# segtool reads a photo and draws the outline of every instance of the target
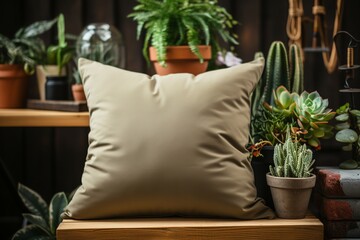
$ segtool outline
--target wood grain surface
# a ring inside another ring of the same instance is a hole
[[[148,219],[124,219],[102,220],[64,220],[57,230],[57,239],[62,240],[81,240],[85,239],[90,240],[94,239],[121,240],[149,239],[174,240],[186,240],[191,239],[202,240],[215,239],[224,240],[247,239],[305,239],[309,240],[314,239],[323,239],[323,226],[321,222],[312,216],[309,216],[304,219],[291,220],[287,219],[261,220],[253,220],[249,221],[218,219],[186,219],[170,218]]]

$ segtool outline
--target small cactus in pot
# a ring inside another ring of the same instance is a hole
[[[274,166],[270,166],[270,171],[266,176],[267,182],[270,187],[275,209],[278,216],[282,218],[304,218],[307,211],[312,189],[315,185],[316,177],[312,172],[312,167],[314,163],[312,156],[312,151],[308,149],[306,145],[298,142],[296,134],[291,134],[290,127],[289,125],[287,128],[287,135],[285,143],[276,144],[274,151]]]

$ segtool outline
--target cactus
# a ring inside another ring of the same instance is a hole
[[[290,132],[290,128],[288,125],[287,131],[287,135],[285,143],[275,145],[274,152],[274,167],[270,166],[269,168],[271,175],[278,177],[288,177],[299,178],[310,177],[312,170],[312,165],[315,163],[311,156],[313,155],[311,150],[307,149],[306,144],[300,144],[297,140],[297,138],[293,139]]]
[[[286,49],[283,43],[278,41],[276,41],[271,44],[266,61],[265,76],[266,77],[264,90],[263,94],[261,98],[261,102],[267,102],[274,106],[273,90],[275,90],[278,86],[282,85],[289,90],[290,86],[289,72],[288,59]]]
[[[299,47],[293,43],[290,47],[289,53],[290,65],[289,63],[286,49],[283,43],[279,41],[274,41],[271,45],[269,50],[263,75],[255,89],[252,97],[251,116],[253,121],[257,118],[261,117],[262,105],[265,101],[266,102],[275,107],[275,101],[273,91],[277,89],[281,85],[299,94],[303,91],[304,74],[303,73],[303,62],[301,56]],[[255,53],[255,59],[263,57],[263,53]],[[254,136],[256,130],[252,124],[251,127],[251,135]]]
[[[303,60],[301,54],[300,49],[297,44],[292,44],[291,46],[290,44],[289,54],[289,58],[290,78],[290,85],[292,92],[295,92],[299,94],[304,91],[304,79]]]

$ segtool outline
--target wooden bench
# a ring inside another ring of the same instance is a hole
[[[188,240],[192,239],[201,240],[225,240],[248,239],[265,239],[274,240],[282,239],[286,240],[297,239],[302,240],[323,239],[323,226],[321,222],[313,216],[309,215],[304,219],[291,220],[287,219],[259,220],[246,221],[215,219],[195,219],[173,218],[129,219],[93,220],[64,220],[57,229],[57,240],[64,240],[122,240]]]

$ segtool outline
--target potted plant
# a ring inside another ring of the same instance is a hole
[[[55,85],[61,86],[61,89],[55,90],[55,94],[60,94],[61,91],[63,96],[58,96],[59,98],[66,99],[67,97],[67,85],[68,87],[67,79],[66,64],[70,62],[73,56],[74,51],[74,47],[68,45],[66,41],[65,34],[65,20],[63,14],[59,14],[59,16],[54,19],[53,22],[57,23],[57,45],[51,45],[46,48],[43,42],[41,49],[42,49],[41,58],[36,69],[37,71],[37,76],[40,99],[43,100],[47,99],[46,97],[46,81],[49,76],[50,81],[57,81]],[[62,100],[57,98],[56,96],[49,96],[48,99],[57,100]],[[47,92],[50,93],[52,89],[52,86],[47,86],[47,87],[51,89]]]
[[[350,108],[350,104],[346,102],[346,104],[337,109],[336,113],[337,113],[336,119],[338,123],[336,124],[335,128],[338,132],[336,133],[335,138],[338,142],[344,143],[343,150],[346,151],[352,151],[352,159],[342,162],[339,167],[345,169],[355,169],[360,167],[360,110]]]
[[[316,177],[312,172],[312,166],[314,162],[313,157],[312,159],[313,154],[311,150],[307,148],[306,144],[302,144],[298,141],[296,132],[292,135],[290,131],[290,125],[287,128],[287,134],[285,142],[275,145],[273,158],[274,160],[274,165],[269,168],[270,172],[266,176],[268,185],[270,186],[271,192],[273,198],[276,214],[281,218],[304,218],[308,209],[308,206],[312,190],[315,185]]]
[[[66,196],[64,192],[60,192],[55,194],[52,198],[49,206],[39,194],[27,187],[19,183],[18,189],[18,193],[25,206],[26,206],[30,213],[24,213],[23,216],[26,221],[30,224],[20,229],[16,232],[12,238],[12,240],[42,239],[56,239],[56,230],[58,226],[62,220],[61,215],[64,209],[67,205],[72,195]]]
[[[274,102],[273,106],[266,102],[264,102],[259,116],[253,120],[253,126],[256,131],[253,136],[257,141],[248,147],[251,153],[252,158],[251,163],[254,170],[255,182],[258,192],[258,196],[264,198],[267,203],[272,207],[272,201],[269,188],[266,184],[265,175],[269,166],[274,164],[272,157],[274,150],[273,145],[285,143],[287,135],[287,126],[290,126],[292,132],[296,132],[298,136],[298,141],[305,143],[307,147],[318,150],[321,148],[320,139],[327,139],[333,136],[332,130],[333,128],[329,122],[335,115],[335,112],[328,108],[328,100],[322,98],[317,91],[309,93],[306,90],[299,95],[295,92],[291,93],[283,86],[279,86],[273,93]],[[268,152],[264,153],[264,146],[271,146],[265,149]]]
[[[40,21],[32,24],[24,28],[19,29],[15,34],[14,38],[10,39],[5,36],[0,34],[0,108],[19,108],[24,106],[25,104],[27,85],[27,77],[34,73],[35,66],[40,59],[41,47],[42,41],[37,36],[50,29],[53,23],[46,21]]]
[[[237,44],[237,36],[231,32],[232,27],[237,23],[228,12],[224,8],[219,6],[216,0],[154,0],[138,0],[139,4],[134,7],[134,12],[128,16],[132,18],[138,23],[137,32],[137,37],[139,38],[144,28],[146,32],[143,49],[143,55],[147,61],[153,61],[157,73],[162,75],[179,72],[187,72],[197,74],[206,71],[207,65],[207,61],[214,57],[220,49],[219,37],[226,42]]]

